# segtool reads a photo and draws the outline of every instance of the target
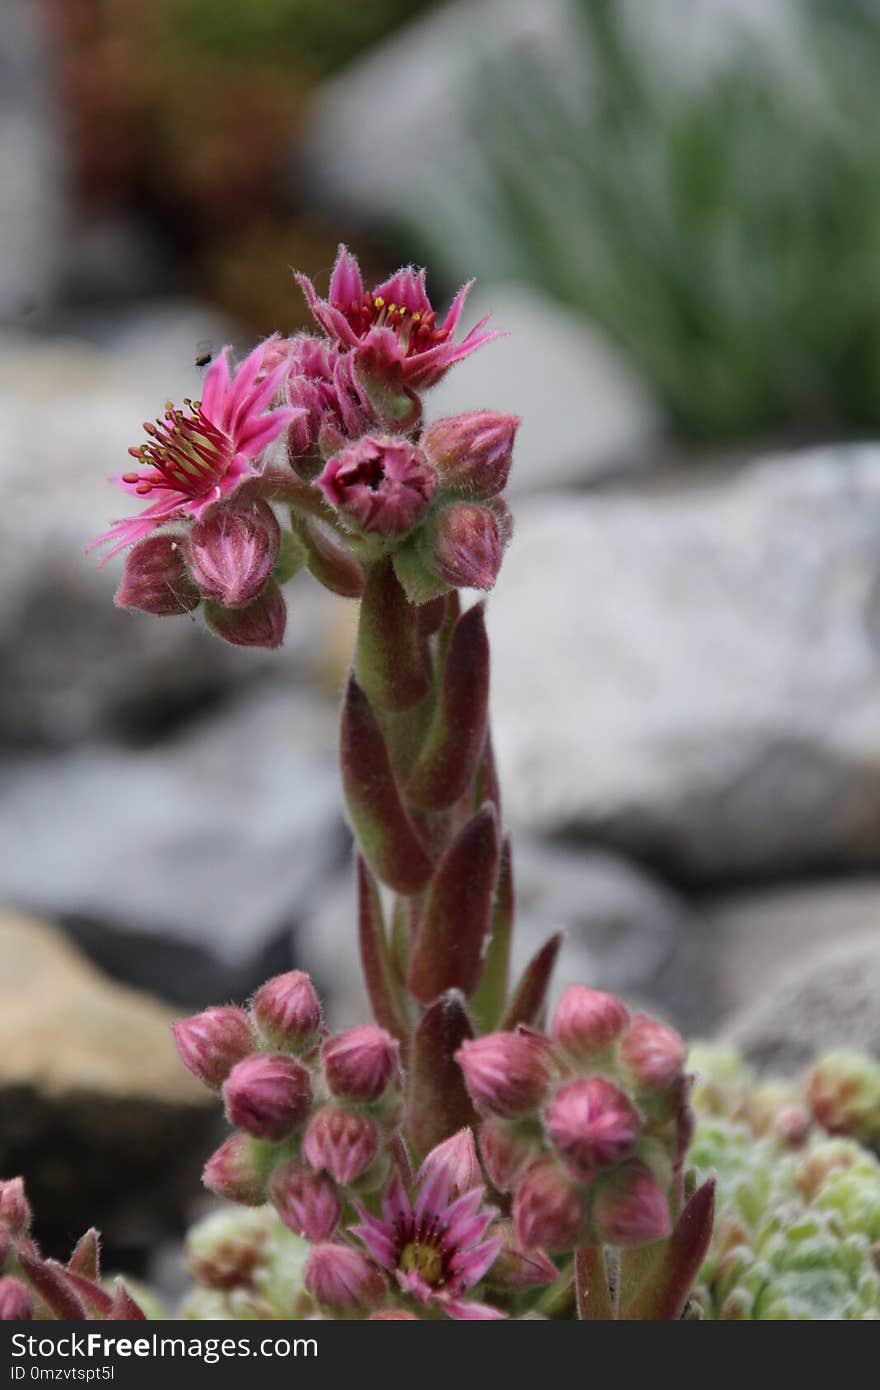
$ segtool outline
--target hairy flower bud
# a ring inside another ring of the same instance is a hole
[[[647,1091],[661,1090],[670,1085],[680,1075],[687,1056],[687,1049],[680,1035],[671,1027],[646,1015],[639,1014],[634,1016],[620,1044],[619,1060],[626,1074],[637,1086]]]
[[[351,1246],[327,1242],[314,1245],[305,1267],[304,1280],[306,1288],[319,1305],[342,1311],[362,1308],[378,1301],[384,1295],[386,1284],[378,1268],[359,1251]]]
[[[276,1142],[285,1137],[306,1117],[312,1101],[311,1081],[307,1070],[291,1057],[282,1053],[252,1054],[237,1064],[222,1085],[226,1114],[230,1124],[244,1129],[254,1136]]]
[[[114,599],[117,606],[139,610],[157,616],[171,616],[189,612],[198,607],[201,596],[189,573],[185,562],[182,537],[169,532],[161,532],[139,541],[127,555],[123,575]]]
[[[219,1088],[234,1066],[254,1050],[255,1041],[247,1015],[243,1009],[233,1006],[221,1006],[210,1008],[174,1024],[173,1032],[178,1052],[185,1066],[204,1084],[213,1088]]]
[[[544,1116],[545,1129],[552,1144],[582,1177],[586,1178],[630,1156],[634,1151],[641,1128],[640,1116],[626,1095],[615,1085],[601,1077],[590,1077],[576,1080],[561,1087],[547,1105]]]
[[[32,1221],[32,1213],[25,1191],[23,1178],[17,1177],[9,1180],[0,1180],[0,1228],[5,1229],[14,1239],[27,1235]]]
[[[188,555],[190,571],[203,597],[221,604],[228,609],[244,608],[258,597],[270,576],[279,554],[281,529],[271,507],[261,499],[247,506],[240,504],[225,504],[212,509],[192,527],[188,542]]]
[[[483,1186],[483,1178],[471,1128],[465,1127],[435,1146],[424,1159],[418,1174],[418,1185],[424,1185],[433,1180],[442,1172],[449,1182],[449,1199],[453,1200],[476,1187]]]
[[[623,1003],[614,995],[581,985],[571,985],[564,992],[553,1017],[552,1034],[559,1045],[574,1061],[588,1061],[606,1049],[623,1031],[629,1021],[629,1014]]]
[[[307,1170],[295,1161],[280,1164],[273,1172],[268,1189],[269,1200],[286,1226],[297,1234],[313,1242],[328,1240],[337,1226],[342,1210],[342,1203],[335,1184],[328,1176]]]
[[[551,1251],[560,1252],[570,1250],[577,1244],[585,1216],[585,1203],[581,1193],[556,1160],[548,1156],[536,1161],[528,1171],[516,1191],[513,1206],[513,1218],[517,1241],[524,1248],[539,1246]]]
[[[251,1003],[251,1013],[260,1036],[268,1045],[278,1050],[288,1050],[301,1054],[308,1051],[316,1042],[322,1024],[322,1013],[320,999],[310,976],[302,971],[295,970],[273,977],[258,990]]]
[[[488,590],[493,587],[503,559],[504,541],[495,512],[487,506],[466,502],[454,502],[442,510],[433,531],[433,560],[437,570],[445,582],[452,586]]]
[[[267,1172],[269,1156],[264,1145],[249,1134],[240,1133],[231,1135],[209,1159],[202,1174],[203,1184],[214,1194],[227,1200],[249,1206],[260,1206],[265,1200]]]
[[[489,1278],[492,1285],[503,1289],[518,1290],[543,1286],[553,1282],[558,1278],[559,1271],[547,1254],[538,1247],[523,1248],[518,1241],[512,1223],[496,1224],[495,1233],[501,1235],[504,1243],[492,1266]]]
[[[480,1125],[479,1136],[480,1152],[487,1172],[493,1185],[501,1192],[513,1191],[523,1174],[540,1153],[540,1140],[534,1132],[524,1130],[518,1121],[497,1116],[490,1116]]]
[[[593,1204],[591,1216],[598,1242],[616,1245],[644,1245],[663,1238],[671,1232],[671,1222],[667,1197],[651,1170],[639,1160],[633,1159],[611,1172],[603,1182]]]
[[[384,1029],[371,1024],[350,1029],[327,1040],[322,1049],[325,1075],[330,1091],[338,1097],[364,1103],[374,1102],[380,1098],[394,1077],[399,1074],[399,1043]]]
[[[399,538],[409,533],[422,519],[437,489],[437,476],[421,449],[400,438],[366,436],[329,460],[317,483],[329,501],[356,531],[382,538]]]
[[[544,1098],[550,1080],[551,1070],[547,1041],[527,1031],[493,1033],[464,1043],[454,1056],[462,1069],[467,1088],[475,1103],[496,1114],[514,1116],[535,1110]]]
[[[262,648],[272,650],[277,649],[282,643],[286,626],[287,611],[284,596],[274,580],[268,580],[259,596],[243,608],[228,608],[211,600],[206,602],[204,612],[206,624],[216,635],[233,645]]]
[[[364,1174],[375,1158],[379,1147],[380,1132],[374,1121],[368,1116],[331,1103],[322,1107],[311,1119],[306,1129],[303,1142],[303,1154],[314,1171],[326,1170],[342,1187],[351,1184]]]
[[[500,493],[506,485],[511,467],[514,438],[520,422],[519,417],[486,410],[481,410],[439,420],[428,427],[422,439],[422,447],[440,476],[442,485],[469,493],[476,499],[485,499]]]
[[[0,1277],[0,1321],[28,1321],[33,1319],[35,1310],[33,1298],[28,1288],[18,1279],[12,1276]]]

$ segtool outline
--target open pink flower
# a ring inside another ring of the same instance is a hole
[[[156,498],[138,515],[120,520],[92,545],[116,542],[103,559],[143,537],[171,518],[198,517],[208,505],[234,492],[245,478],[258,472],[251,463],[300,412],[291,406],[280,406],[266,413],[284,383],[289,370],[284,360],[265,373],[262,366],[271,341],[257,346],[231,376],[225,347],[206,373],[202,401],[185,401],[182,408],[167,404],[163,419],[144,424],[149,441],[128,451],[142,465],[114,480],[133,496]]]
[[[317,322],[331,338],[348,348],[357,349],[358,362],[368,376],[393,378],[410,387],[426,389],[439,381],[448,368],[499,334],[482,331],[487,320],[483,319],[458,343],[453,338],[470,285],[462,286],[444,319],[440,323],[425,290],[425,271],[406,266],[372,290],[365,289],[357,259],[341,244],[333,270],[327,298],[321,300],[308,276],[296,276]]]
[[[358,1204],[362,1224],[352,1229],[378,1264],[394,1275],[402,1291],[425,1305],[434,1305],[456,1320],[499,1319],[505,1315],[493,1308],[460,1297],[485,1276],[505,1242],[501,1234],[484,1238],[495,1216],[494,1210],[484,1206],[485,1188],[480,1184],[453,1198],[454,1186],[460,1175],[455,1155],[439,1144],[427,1157],[419,1175],[414,1202],[410,1200],[398,1171],[394,1172],[383,1199],[383,1220],[372,1215]]]

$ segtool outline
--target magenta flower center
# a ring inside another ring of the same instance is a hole
[[[434,347],[443,342],[449,337],[449,330],[436,326],[436,313],[431,309],[424,311],[408,309],[406,305],[386,302],[381,295],[365,292],[361,299],[354,299],[347,305],[335,301],[333,307],[343,313],[357,336],[363,338],[374,327],[387,327],[394,331],[407,356],[411,356]]]
[[[211,492],[225,475],[234,454],[234,448],[228,436],[208,420],[202,412],[201,402],[186,399],[182,409],[167,403],[163,419],[143,424],[150,441],[138,447],[129,448],[128,453],[145,465],[144,471],[132,471],[123,475],[122,482],[134,486],[138,495],[145,496],[158,490],[175,491],[193,499],[202,497]]]

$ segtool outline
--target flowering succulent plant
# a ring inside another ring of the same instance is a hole
[[[512,984],[509,978],[514,892],[511,846],[505,835],[488,717],[489,650],[482,602],[463,603],[460,588],[492,589],[513,529],[504,496],[518,418],[483,409],[423,426],[422,394],[452,366],[496,335],[481,324],[455,339],[467,286],[440,320],[427,297],[424,274],[408,267],[367,292],[354,258],[342,247],[325,299],[300,278],[320,334],[270,338],[231,372],[226,349],[208,370],[202,400],[167,407],[120,484],[149,504],[99,538],[113,552],[130,545],[116,603],[160,616],[200,610],[214,634],[237,645],[278,646],[286,625],[284,586],[303,570],[334,593],[361,602],[356,648],[341,707],[340,754],[343,791],[356,846],[356,936],[375,1022],[329,1034],[312,980],[296,969],[267,981],[246,1007],[229,1004],[205,1010],[174,1027],[181,1060],[222,1102],[232,1133],[205,1164],[204,1185],[228,1205],[190,1234],[187,1259],[199,1289],[185,1304],[184,1316],[495,1320],[508,1318],[669,1319],[730,1306],[711,1246],[716,1175],[701,1135],[702,1182],[690,1165],[694,1118],[685,1044],[672,1028],[587,985],[568,988],[546,1026],[548,990],[561,938],[551,937]],[[103,1292],[91,1236],[65,1268],[40,1259],[28,1239],[29,1218],[20,1184],[0,1188],[0,1316],[69,1315],[75,1306],[109,1317],[134,1306],[125,1291]],[[839,1133],[870,1134],[872,1079],[839,1063],[815,1075],[810,1095],[815,1114]],[[810,1119],[803,1106],[776,1106],[788,1144]],[[840,1187],[813,1220],[831,1226],[852,1197]],[[766,1255],[784,1283],[788,1268],[776,1248]],[[758,1233],[755,1259],[770,1251],[772,1232]],[[863,1170],[840,1164],[838,1178],[852,1183]]]

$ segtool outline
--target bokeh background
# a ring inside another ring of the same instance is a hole
[[[822,1045],[850,1042],[880,1055],[880,446],[880,4],[872,0],[249,0],[5,0],[0,10],[0,1146],[0,1172],[25,1171],[49,1248],[61,1250],[93,1220],[104,1227],[112,1258],[173,1284],[175,1239],[199,1201],[197,1173],[217,1116],[173,1057],[167,1025],[175,1013],[246,994],[266,975],[294,964],[313,970],[336,1021],[363,1016],[354,952],[350,845],[336,783],[333,727],[355,614],[299,577],[290,591],[289,638],[280,656],[227,649],[187,618],[151,620],[112,608],[120,564],[82,554],[119,508],[106,480],[166,398],[198,393],[197,358],[307,324],[292,265],[326,283],[338,240],[347,240],[377,280],[405,260],[427,262],[435,304],[476,274],[469,321],[489,310],[509,335],[451,374],[431,398],[432,415],[487,405],[524,415],[514,486],[517,535],[490,606],[498,751],[516,845],[523,955],[550,929],[568,928],[562,975],[620,991],[689,1031],[735,1038],[759,1064],[792,1071]]]

